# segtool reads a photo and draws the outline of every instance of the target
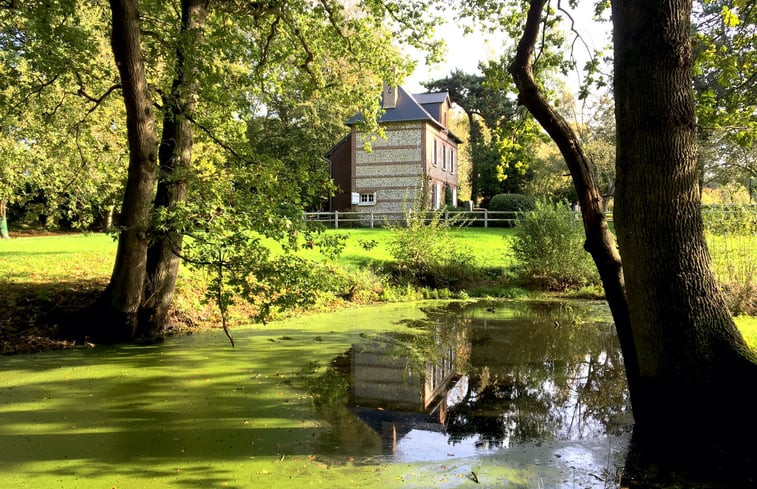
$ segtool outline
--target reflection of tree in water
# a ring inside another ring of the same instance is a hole
[[[499,382],[492,383],[479,390],[472,386],[476,381],[480,381],[480,377],[471,379],[466,397],[462,401],[448,410],[446,422],[446,427],[450,443],[455,444],[466,438],[477,436],[476,446],[484,448],[506,447],[515,442],[535,439],[534,433],[541,433],[545,419],[549,421],[550,413],[546,403],[526,396],[515,397],[519,402],[514,402],[514,396],[518,395],[515,386]]]
[[[477,445],[486,448],[500,447],[527,441],[557,438],[580,438],[599,435],[613,428],[615,421],[626,412],[628,404],[622,358],[610,324],[590,323],[592,310],[576,306],[547,303],[533,303],[510,308],[502,316],[490,305],[485,310],[491,314],[481,314],[481,304],[469,315],[467,336],[471,341],[468,388],[461,402],[449,408],[445,425],[452,444],[467,438],[478,437]]]
[[[594,307],[577,304],[549,302],[520,304],[490,303],[429,308],[425,320],[408,322],[409,330],[367,338],[333,363],[329,371],[342,377],[345,382],[328,382],[321,375],[314,379],[314,399],[326,403],[318,409],[336,431],[346,433],[339,438],[339,446],[347,446],[346,439],[357,435],[356,426],[346,420],[351,415],[343,404],[336,410],[329,404],[344,398],[347,390],[352,401],[362,406],[378,406],[391,410],[393,401],[410,399],[413,385],[426,392],[426,406],[420,401],[414,413],[433,412],[437,420],[441,420],[453,445],[468,439],[483,449],[512,446],[519,443],[555,439],[576,439],[598,436],[613,429],[629,408],[622,360],[612,324],[597,321]],[[395,417],[386,422],[397,423],[397,434],[413,428],[411,419],[399,414],[404,408],[395,407]],[[359,452],[376,450],[376,437],[363,434],[361,445],[354,440],[348,444]],[[455,390],[456,400],[443,389],[455,373],[463,376]],[[374,386],[367,378],[375,376],[375,367],[391,374]],[[442,406],[429,403],[441,388]],[[380,351],[388,360],[372,359]],[[393,384],[401,382],[396,393]],[[374,397],[390,393],[387,398]]]

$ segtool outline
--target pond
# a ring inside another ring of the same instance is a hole
[[[231,349],[221,333],[213,332],[173,338],[160,345],[103,347],[0,358],[0,465],[4,487],[65,488],[265,487],[270,488],[313,487],[482,487],[595,488],[618,487],[630,448],[632,423],[621,357],[608,311],[603,304],[587,302],[503,302],[401,304],[356,309],[234,329],[237,348]]]
[[[334,429],[319,438],[319,452],[371,455],[369,462],[423,462],[505,455],[509,463],[527,466],[543,466],[542,482],[558,483],[546,474],[555,470],[555,478],[570,478],[570,484],[591,485],[611,479],[622,465],[632,423],[621,355],[613,327],[604,308],[595,304],[534,303],[482,303],[425,308],[426,319],[406,322],[410,327],[427,333],[394,332],[353,343],[347,352],[334,359],[330,370],[311,379],[313,390],[326,401],[318,403],[320,413]]]

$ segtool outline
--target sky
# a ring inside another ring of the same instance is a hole
[[[442,63],[431,66],[425,64],[422,53],[409,52],[418,64],[414,73],[403,83],[403,87],[413,93],[426,92],[421,82],[445,77],[457,68],[467,73],[480,73],[478,66],[480,62],[498,58],[505,42],[514,44],[516,40],[508,41],[504,34],[476,32],[466,35],[463,26],[454,21],[451,14],[446,16],[448,20],[446,24],[438,27],[437,35],[447,40],[447,53]],[[591,48],[602,48],[610,43],[609,33],[610,27],[608,22],[600,23],[592,19],[593,2],[579,2],[579,7],[571,14],[576,23],[575,28]],[[588,58],[587,52],[580,42],[576,44],[575,54],[579,61],[579,66],[583,65]],[[565,81],[576,92],[579,84],[578,74],[574,73]],[[567,29],[571,23],[567,21],[563,23]]]

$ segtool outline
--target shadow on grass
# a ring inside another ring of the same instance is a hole
[[[39,283],[23,283],[5,282],[0,285],[0,353],[5,354],[36,352],[70,347],[71,343],[62,336],[60,326],[76,312],[93,303],[105,287],[103,280],[78,280],[67,282]]]

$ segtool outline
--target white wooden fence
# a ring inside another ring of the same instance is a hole
[[[318,222],[334,229],[341,227],[384,227],[388,225],[402,225],[407,221],[404,213],[394,212],[376,212],[334,211],[332,212],[305,212],[304,219],[308,222]],[[452,219],[458,219],[468,225],[488,227],[511,227],[517,220],[517,212],[509,211],[491,211],[484,209],[475,209],[471,211],[447,210],[443,211],[445,221]],[[429,212],[425,220],[430,221],[433,215]],[[607,216],[608,220],[613,220],[610,212]],[[576,214],[576,218],[580,220],[580,214]]]

